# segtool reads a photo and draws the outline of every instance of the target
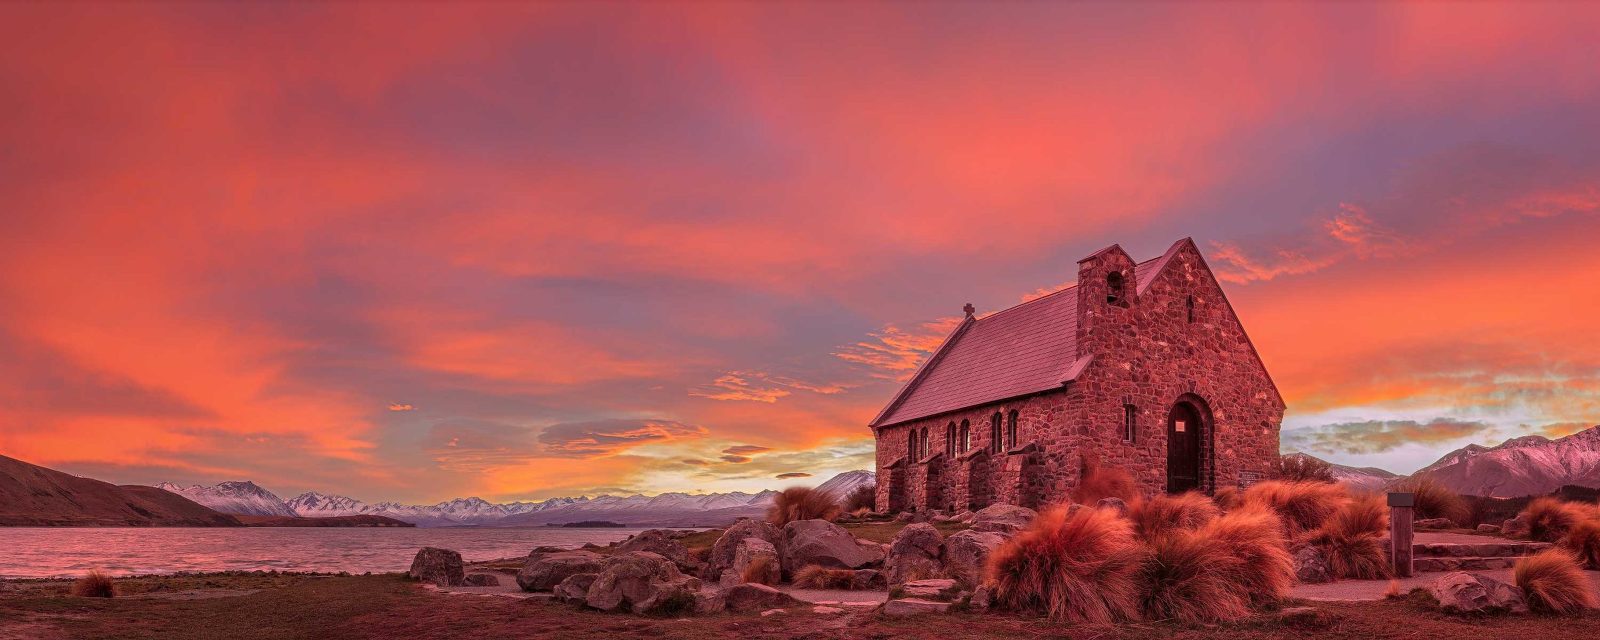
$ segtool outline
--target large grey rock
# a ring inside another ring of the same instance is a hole
[[[802,520],[788,523],[783,530],[783,541],[780,547],[783,559],[783,570],[790,574],[806,566],[815,565],[827,568],[863,568],[882,561],[886,553],[883,545],[859,541],[843,528],[824,520]]]
[[[517,575],[518,585],[525,591],[545,591],[550,590],[570,576],[582,573],[599,573],[603,568],[604,557],[593,552],[580,550],[532,554]]]
[[[798,605],[800,601],[781,591],[767,585],[752,583],[733,585],[721,591],[725,610],[735,612],[751,612]]]
[[[779,528],[765,521],[746,518],[739,520],[725,531],[713,545],[707,557],[706,563],[699,574],[706,580],[719,580],[725,571],[731,568],[736,558],[738,544],[746,538],[753,537],[761,539],[772,545],[782,557],[784,535]]]
[[[887,601],[883,613],[887,616],[897,617],[936,613],[943,613],[949,610],[951,603],[931,601],[911,598],[904,598]]]
[[[553,590],[555,599],[565,602],[582,604],[586,602],[588,591],[598,576],[594,573],[582,573],[569,576],[557,585]]]
[[[618,552],[625,553],[637,551],[644,551],[658,554],[672,562],[679,568],[686,571],[691,568],[687,548],[673,536],[671,531],[656,529],[650,529],[630,537],[618,545]]]
[[[725,598],[721,589],[700,589],[694,593],[694,612],[698,615],[709,615],[719,613],[725,610],[726,606]]]
[[[780,583],[782,561],[774,546],[761,538],[747,537],[736,546],[735,559],[732,567],[724,571],[719,581],[724,587],[743,583],[747,581],[770,585]]]
[[[957,532],[945,539],[943,557],[946,575],[967,586],[975,586],[982,582],[984,568],[991,553],[1007,540],[1005,535],[990,531],[976,531],[971,529]]]
[[[432,583],[440,587],[462,586],[464,582],[464,568],[461,556],[457,551],[432,547],[425,547],[418,551],[408,572],[410,578]]]
[[[1124,500],[1114,497],[1107,497],[1099,500],[1095,507],[1099,509],[1108,509],[1116,511],[1120,515],[1125,516],[1128,510],[1128,506]]]
[[[1462,572],[1453,572],[1438,579],[1428,588],[1446,611],[1469,613],[1503,611],[1517,613],[1527,612],[1528,608],[1522,589],[1485,575]]]
[[[858,569],[853,572],[850,588],[852,590],[885,590],[889,587],[886,576],[880,571],[872,569]]]
[[[944,540],[942,535],[931,524],[915,523],[902,528],[892,540],[884,562],[884,568],[891,586],[896,586],[911,580],[943,576],[941,559]]]
[[[972,522],[972,529],[979,531],[991,531],[1006,534],[1013,534],[1027,527],[1038,514],[1034,510],[1007,504],[995,504],[984,508],[975,513]]]
[[[664,613],[693,610],[695,603],[694,593],[700,588],[700,580],[682,574],[671,561],[653,552],[632,552],[612,557],[606,561],[606,565],[589,587],[585,603],[590,607],[604,611],[631,611],[637,613]]]
[[[1297,579],[1302,583],[1309,584],[1314,584],[1330,582],[1334,579],[1327,556],[1321,548],[1307,545],[1294,550],[1293,555],[1294,568]]]
[[[960,590],[955,580],[949,579],[924,579],[905,583],[901,589],[904,596],[909,598],[950,602]]]
[[[1524,515],[1520,514],[1516,517],[1511,519],[1505,520],[1501,527],[1500,533],[1505,536],[1516,538],[1528,538],[1531,532],[1531,524],[1529,519]]]
[[[466,574],[463,584],[466,586],[481,587],[496,587],[500,585],[500,581],[498,576],[492,574],[482,573]]]
[[[984,584],[977,587],[973,592],[969,600],[968,605],[969,609],[975,612],[980,613],[988,611],[993,605],[994,596],[993,589],[989,584]]]

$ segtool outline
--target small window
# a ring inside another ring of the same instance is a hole
[[[968,419],[961,422],[958,444],[958,451],[963,454],[970,450],[971,438],[970,425]]]
[[[924,427],[921,431],[921,440],[920,451],[923,456],[926,457],[930,455],[931,447],[931,443],[929,431],[927,427]]]
[[[1001,412],[995,412],[991,418],[991,423],[989,449],[992,453],[999,453],[1003,451],[1003,433],[1002,428],[1003,419]]]
[[[953,421],[947,427],[945,442],[945,453],[947,457],[953,457],[956,452],[956,427]]]
[[[1018,410],[1012,410],[1009,414],[1007,429],[1006,446],[1009,450],[1017,448],[1018,431]]]
[[[1195,322],[1195,297],[1191,295],[1186,297],[1186,321],[1191,324]]]
[[[908,433],[908,439],[907,443],[908,451],[908,456],[912,462],[919,459],[917,452],[918,436],[917,430],[910,430]]]
[[[1121,271],[1114,271],[1107,274],[1107,303],[1112,304],[1116,304],[1122,299],[1124,290],[1124,279]]]
[[[1135,405],[1128,404],[1124,406],[1124,441],[1131,443],[1137,443],[1136,409]]]

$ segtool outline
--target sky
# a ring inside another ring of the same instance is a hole
[[[1466,443],[1569,433],[1600,422],[1600,8],[1586,3],[1531,4],[719,4],[0,4],[0,454],[117,483],[255,481],[286,497],[310,489],[373,500],[431,502],[472,494],[497,501],[607,492],[756,490],[872,466],[869,421],[972,302],[983,315],[1073,282],[1077,259],[1116,242],[1142,261],[1191,236],[1207,256],[1287,402],[1282,449],[1407,473]]]

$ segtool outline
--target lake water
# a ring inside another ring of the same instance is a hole
[[[408,569],[416,551],[425,545],[457,550],[467,562],[524,556],[537,546],[579,547],[586,543],[609,544],[641,531],[633,528],[232,528],[60,528],[0,527],[0,578],[78,576],[93,568],[114,575],[158,574],[185,571],[264,570],[332,572],[394,572]]]

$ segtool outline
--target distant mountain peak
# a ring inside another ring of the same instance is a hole
[[[1568,484],[1600,488],[1600,425],[1559,438],[1552,439],[1536,434],[1512,438],[1493,447],[1471,444],[1446,454],[1434,463],[1418,471],[1416,475],[1429,477],[1460,493],[1479,496],[1510,497],[1546,494]]]

